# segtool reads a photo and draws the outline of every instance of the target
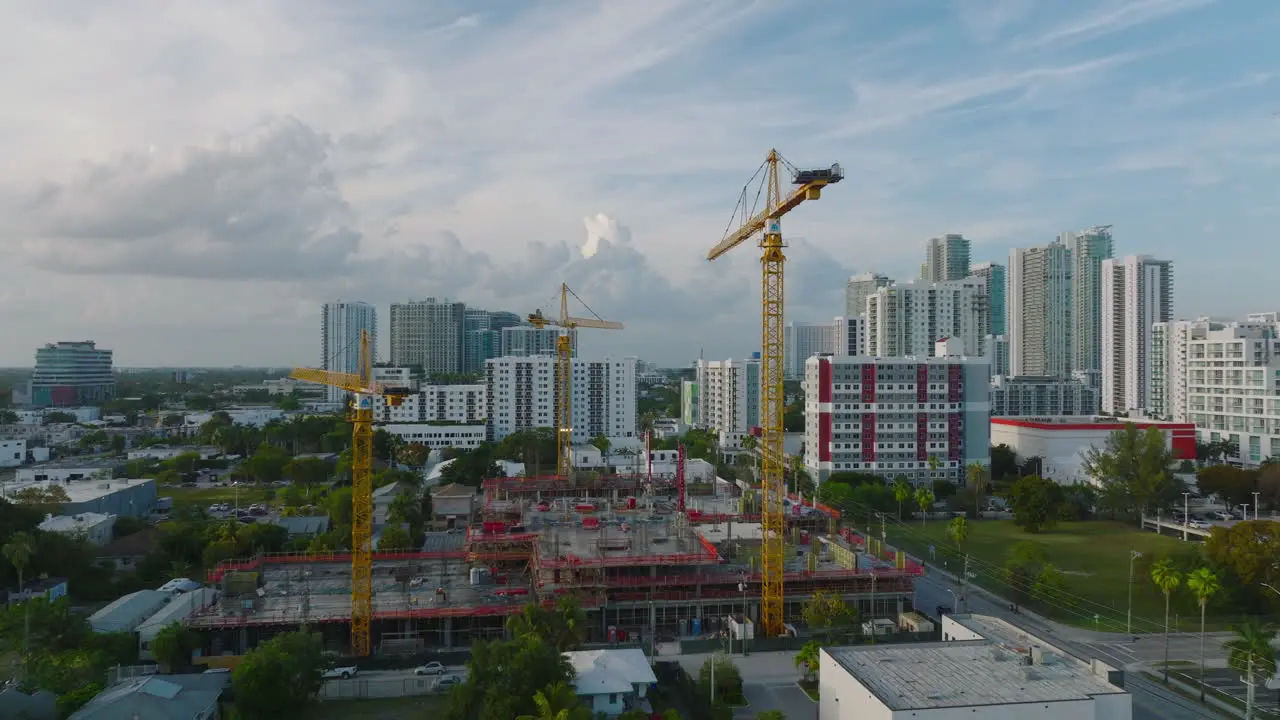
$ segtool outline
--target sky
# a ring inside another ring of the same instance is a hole
[[[1178,317],[1275,310],[1280,139],[1280,4],[1260,0],[910,0],[828,3],[815,0],[368,0],[225,0],[209,3],[0,0],[0,338],[0,366],[29,366],[44,342],[89,339],[114,350],[118,367],[319,364],[321,302],[360,299],[378,304],[384,357],[390,302],[438,297],[520,314],[552,306],[559,284],[566,281],[597,315],[626,324],[623,332],[583,331],[584,356],[634,355],[669,367],[707,358],[742,357],[759,348],[759,253],[748,243],[712,263],[704,255],[732,226],[739,197],[771,147],[801,168],[842,164],[848,178],[786,217],[788,320],[823,321],[841,314],[847,276],[875,269],[904,281],[917,275],[927,238],[953,231],[972,239],[974,261],[1007,261],[1009,249],[1047,243],[1063,231],[1111,223],[1118,255],[1144,253],[1173,261]]]

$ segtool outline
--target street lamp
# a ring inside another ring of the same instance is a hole
[[[1132,601],[1134,566],[1134,561],[1143,555],[1140,551],[1132,550],[1130,552],[1129,574],[1128,595],[1128,607],[1126,617],[1126,634],[1131,633]]]
[[[1183,531],[1183,540],[1184,542],[1188,541],[1188,533],[1190,521],[1189,508],[1189,492],[1183,492],[1184,500]]]
[[[1255,521],[1259,520],[1259,502],[1260,492],[1254,491],[1252,494],[1254,498],[1254,519]]]
[[[1278,596],[1280,596],[1280,590],[1273,586],[1267,583],[1260,583],[1261,586],[1270,590]]]

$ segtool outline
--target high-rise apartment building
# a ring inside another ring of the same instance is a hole
[[[35,407],[69,407],[101,403],[116,398],[116,382],[113,370],[113,351],[104,349],[98,349],[93,341],[49,343],[36,351],[34,368],[29,383],[28,400]]]
[[[879,289],[868,298],[865,354],[880,357],[929,357],[933,355],[936,342],[945,338],[953,338],[959,341],[966,355],[978,357],[983,352],[983,339],[988,333],[987,325],[989,314],[985,284],[980,278],[966,278],[961,280],[942,282],[913,281]]]
[[[947,234],[942,237],[930,239],[927,244],[926,253],[926,261],[921,266],[921,280],[929,282],[958,281],[970,276],[970,241],[959,234]]]
[[[476,308],[466,308],[464,312],[463,335],[462,372],[468,374],[475,374],[483,371],[484,361],[499,354],[499,334],[491,328],[493,314],[485,310]]]
[[[1193,422],[1201,442],[1228,440],[1238,445],[1239,455],[1232,458],[1247,466],[1255,466],[1270,457],[1280,456],[1280,318],[1271,313],[1251,314],[1245,322],[1222,323],[1203,318],[1192,321],[1176,321],[1154,324],[1152,334],[1152,412],[1157,411],[1156,401],[1166,397],[1167,416],[1174,421]]]
[[[1045,378],[1029,376],[1017,377],[1005,377],[997,375],[991,379],[991,416],[996,417],[1093,416],[1098,413],[1099,401],[1099,392],[1078,377],[1066,378]]]
[[[1005,265],[989,262],[984,262],[972,266],[969,277],[978,278],[984,283],[988,300],[989,317],[988,322],[988,331],[995,335],[1004,335],[1006,331],[1007,313],[1007,278]]]
[[[983,343],[981,355],[988,361],[993,376],[1008,376],[1010,371],[1009,354],[1009,344],[1007,336],[989,334],[983,338]]]
[[[866,330],[867,324],[865,315],[845,317],[838,317],[833,319],[834,342],[834,355],[839,356],[852,356],[866,354]]]
[[[966,465],[975,462],[989,463],[990,426],[989,370],[984,360],[957,356],[899,358],[818,356],[807,360],[805,380],[805,463],[811,475],[820,482],[834,472],[847,471],[877,474],[889,481],[903,475],[916,484],[926,485],[936,477],[963,483]],[[930,471],[931,457],[938,470]]]
[[[744,434],[761,425],[760,360],[758,352],[751,359],[715,361],[699,360],[696,365],[697,408],[698,424],[702,427],[729,434]]]
[[[369,303],[336,301],[322,305],[322,350],[321,367],[330,371],[360,374],[360,350],[362,333],[368,332],[371,354],[377,349],[377,308]],[[343,402],[346,392],[340,388],[326,387],[326,400],[331,403]]]
[[[401,397],[399,405],[390,405],[382,395],[378,397],[374,407],[375,417],[379,422],[396,424],[411,423],[441,423],[474,424],[484,421],[487,407],[485,384],[450,384],[446,385],[425,385],[415,392]]]
[[[1010,374],[1014,376],[1068,377],[1072,369],[1071,306],[1071,254],[1061,242],[1053,242],[1043,246],[1011,250],[1008,268],[1008,321]]]
[[[817,354],[834,354],[835,348],[836,333],[832,323],[810,323],[793,321],[786,324],[784,331],[784,371],[787,378],[802,378],[804,365],[808,357]]]
[[[866,299],[880,288],[892,285],[893,281],[887,276],[873,272],[868,272],[852,276],[846,286],[846,298],[845,317],[863,316],[866,312]]]
[[[1093,227],[1077,232],[1064,232],[1059,235],[1059,241],[1071,252],[1072,273],[1071,278],[1072,370],[1099,371],[1102,367],[1102,329],[1104,321],[1102,311],[1102,262],[1113,257],[1114,246],[1110,225]]]
[[[556,354],[559,335],[569,332],[572,356],[578,356],[578,335],[576,331],[565,331],[555,327],[540,328],[526,325],[505,328],[501,331],[500,356],[524,356]]]
[[[1172,320],[1173,286],[1172,262],[1143,255],[1131,255],[1121,259],[1102,260],[1102,333],[1101,404],[1103,414],[1124,413],[1134,409],[1146,410],[1151,393],[1152,373],[1152,329],[1154,324]]]
[[[390,362],[397,366],[420,367],[427,376],[461,373],[463,369],[465,314],[465,303],[427,298],[426,300],[392,304],[390,310]]]
[[[486,361],[485,378],[487,440],[496,442],[517,431],[540,427],[554,427],[558,383],[557,359],[553,356],[495,357]],[[627,438],[636,436],[636,358],[590,360],[572,359],[571,400],[570,409],[574,443],[585,443],[597,437]]]

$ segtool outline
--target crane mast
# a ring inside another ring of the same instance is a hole
[[[557,336],[556,399],[557,476],[567,478],[572,473],[572,439],[573,429],[572,406],[572,364],[573,344],[577,328],[587,328],[609,330],[620,330],[624,327],[622,323],[602,320],[598,317],[590,318],[573,317],[568,314],[568,298],[571,294],[581,303],[581,299],[562,282],[560,289],[560,313],[558,318],[548,318],[539,310],[527,316],[528,322],[538,328],[553,326],[564,330]]]
[[[843,172],[838,164],[825,169],[799,170],[785,161],[776,150],[771,149],[757,174],[761,179],[765,206],[745,220],[737,229],[730,232],[706,255],[709,261],[714,260],[758,233],[762,233],[760,243],[762,292],[761,405],[762,543],[762,575],[761,624],[768,636],[783,633],[784,618],[785,458],[783,446],[784,386],[785,245],[781,233],[781,218],[804,201],[820,199],[822,187],[843,180]],[[779,172],[779,163],[790,169],[795,190],[784,197]],[[739,206],[746,218],[746,189]]]
[[[295,368],[290,375],[295,379],[340,388],[354,395],[347,417],[353,427],[352,458],[352,545],[351,568],[351,633],[352,655],[359,657],[368,656],[372,651],[371,628],[373,614],[372,599],[372,499],[374,402],[377,395],[384,394],[390,404],[399,406],[407,389],[380,389],[372,378],[373,351],[368,331],[361,331],[358,374],[308,368]]]

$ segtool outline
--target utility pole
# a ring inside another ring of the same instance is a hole
[[[967,613],[969,612],[967,584],[968,586],[970,555],[966,553],[964,559],[963,573],[961,579],[961,584],[962,612]]]
[[[1190,519],[1189,512],[1189,492],[1183,492],[1184,500],[1183,532],[1183,541],[1188,542],[1188,535]]]
[[[1254,498],[1254,511],[1255,509],[1254,518],[1255,521],[1259,520],[1259,502],[1260,492],[1254,491],[1252,494]]]

